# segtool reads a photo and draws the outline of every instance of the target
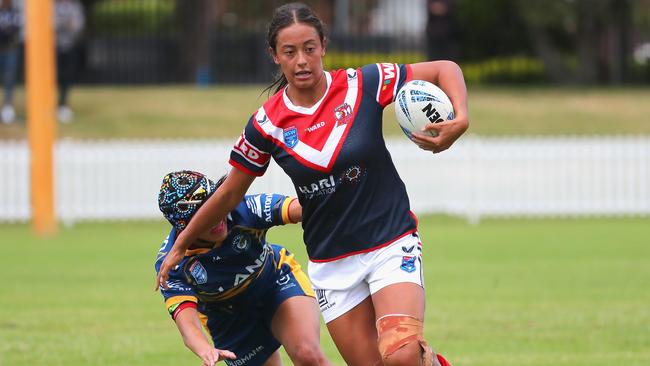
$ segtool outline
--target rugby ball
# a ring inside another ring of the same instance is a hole
[[[416,132],[433,136],[437,135],[437,131],[429,131],[423,132],[422,128],[431,123],[437,123],[455,118],[452,103],[446,94],[438,87],[432,83],[422,80],[411,80],[402,86],[398,92],[395,101],[395,110],[397,120],[402,130],[410,139],[412,132]]]

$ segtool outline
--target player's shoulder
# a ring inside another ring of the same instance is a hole
[[[230,218],[235,225],[248,226],[254,226],[257,219],[262,218],[264,210],[264,205],[267,195],[263,194],[247,194],[231,213]]]

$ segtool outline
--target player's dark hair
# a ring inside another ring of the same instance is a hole
[[[312,26],[317,32],[322,45],[324,45],[326,34],[326,30],[324,25],[320,18],[305,4],[295,2],[283,5],[275,9],[273,17],[268,25],[267,34],[267,42],[269,47],[276,53],[277,37],[279,31],[293,24],[300,23]],[[274,89],[273,93],[277,93],[289,83],[281,70],[279,70],[273,83],[263,90],[271,92]]]

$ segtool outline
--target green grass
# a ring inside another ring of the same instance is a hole
[[[427,293],[426,338],[458,366],[609,366],[613,365],[642,366],[650,364],[650,246],[650,221],[646,219],[517,220],[485,220],[475,227],[455,218],[431,216],[421,218]],[[142,223],[80,224],[71,228],[62,228],[57,236],[47,239],[34,238],[27,225],[2,225],[2,285],[0,289],[0,365],[191,365],[200,363],[184,346],[165,310],[160,295],[152,290],[154,281],[153,262],[155,254],[168,226],[163,223]],[[300,226],[287,226],[270,231],[269,239],[286,245],[304,260]],[[323,345],[329,357],[343,365],[325,331]]]
[[[264,85],[240,86],[219,85],[211,88],[201,89],[189,86],[121,87],[74,87],[70,97],[71,105],[77,115],[73,124],[58,126],[58,136],[64,138],[223,138],[234,139],[240,134],[248,118],[265,100],[266,94],[261,95]],[[470,133],[482,135],[563,135],[650,134],[650,88],[589,88],[477,87],[469,87],[469,95],[471,124]],[[9,126],[0,125],[0,139],[26,138],[27,134],[24,118],[24,93],[19,89],[16,100],[20,122]],[[385,112],[385,135],[401,135],[391,105]]]

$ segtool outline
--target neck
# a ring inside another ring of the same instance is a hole
[[[287,96],[291,101],[294,105],[302,107],[309,108],[316,104],[323,96],[327,89],[327,83],[325,73],[325,71],[322,71],[320,78],[312,88],[304,89],[300,89],[290,85],[287,88]]]

